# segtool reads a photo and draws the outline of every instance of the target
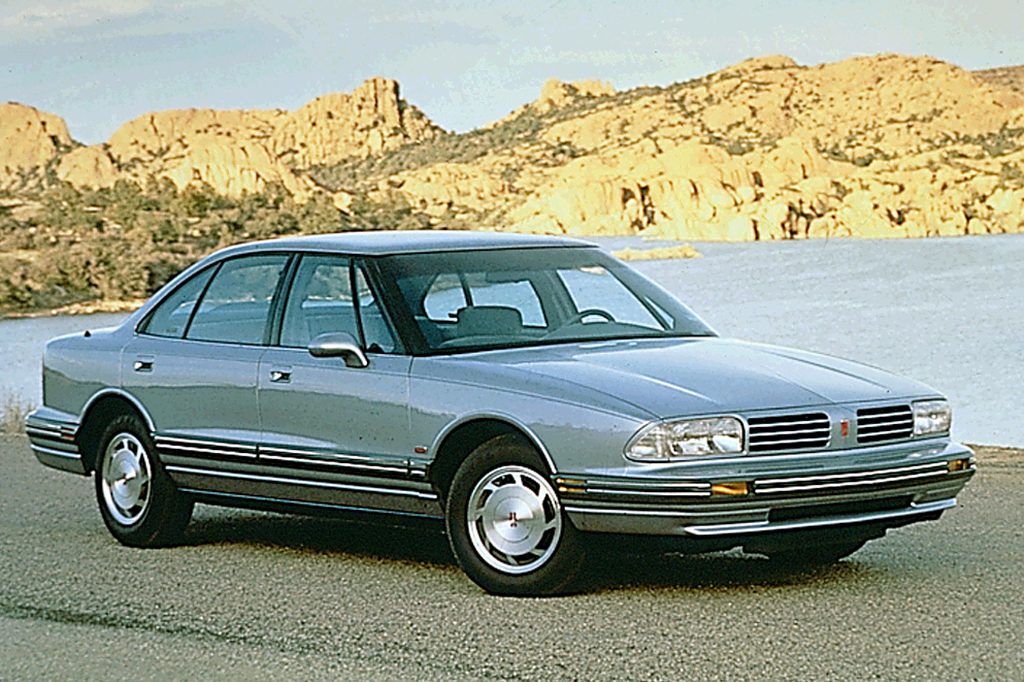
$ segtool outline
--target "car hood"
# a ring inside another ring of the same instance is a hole
[[[569,344],[473,354],[460,357],[472,364],[488,364],[491,377],[503,376],[517,388],[558,385],[565,398],[576,392],[578,401],[585,403],[595,394],[625,403],[659,418],[689,415],[806,407],[834,403],[848,403],[936,395],[934,389],[869,366],[824,355],[759,344],[716,338],[630,340]]]

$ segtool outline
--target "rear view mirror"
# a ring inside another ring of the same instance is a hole
[[[347,367],[363,368],[368,366],[369,362],[364,352],[354,337],[346,332],[333,332],[319,335],[308,344],[308,351],[312,356],[320,358],[342,357]]]

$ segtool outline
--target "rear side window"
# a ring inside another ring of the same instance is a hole
[[[160,303],[150,315],[140,332],[155,336],[173,338],[182,338],[196,303],[213,273],[216,268],[211,266],[188,280]]]
[[[288,260],[287,255],[268,255],[236,258],[225,262],[217,272],[202,299],[186,334],[186,339],[246,344],[262,344],[267,326],[271,305],[279,280]]]

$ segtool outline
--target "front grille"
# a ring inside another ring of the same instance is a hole
[[[748,418],[748,451],[752,453],[774,451],[800,450],[826,447],[829,443],[831,431],[831,423],[827,414],[819,412],[804,414],[780,415]]]
[[[900,487],[944,479],[949,474],[947,462],[942,461],[930,463],[890,468],[838,473],[820,473],[795,476],[758,479],[754,481],[754,495],[784,495],[789,496],[802,494],[815,495],[821,494],[858,493]]]
[[[880,407],[866,408],[857,410],[857,443],[870,443],[908,439],[912,436],[914,427],[914,419],[911,407],[905,404]]]

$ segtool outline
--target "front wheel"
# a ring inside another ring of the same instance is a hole
[[[470,578],[488,592],[501,595],[548,595],[563,592],[572,584],[585,559],[578,532],[567,519],[541,460],[535,451],[514,437],[500,436],[480,446],[470,454],[457,471],[447,496],[446,521],[449,539],[457,560]]]
[[[125,415],[113,419],[101,436],[95,474],[96,497],[102,518],[110,533],[122,544],[135,547],[151,547],[171,544],[179,540],[190,519],[194,505],[192,500],[178,491],[155,455],[154,445],[148,432],[137,417]]]

